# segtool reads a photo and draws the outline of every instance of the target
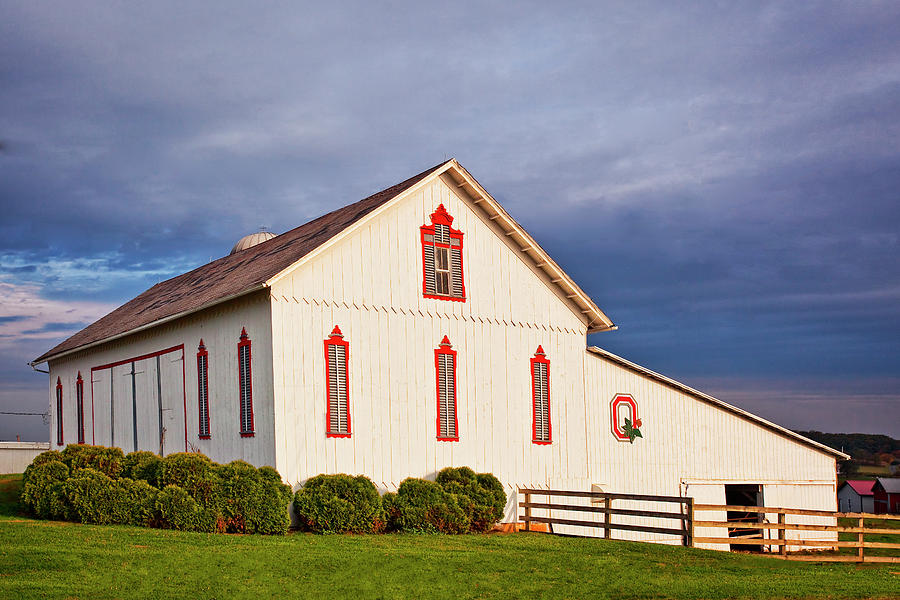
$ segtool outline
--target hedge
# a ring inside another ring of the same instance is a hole
[[[241,461],[220,465],[199,454],[179,453],[162,458],[150,452],[141,451],[124,455],[120,449],[95,446],[71,445],[61,452],[49,451],[40,454],[24,472],[21,499],[25,507],[38,517],[98,524],[126,524],[194,531],[284,534],[291,523],[288,510],[292,497],[290,487],[283,484],[277,471],[269,466],[259,469]]]
[[[435,483],[424,479],[408,478],[401,483],[396,493],[385,494],[383,500],[389,528],[395,530],[451,533],[488,532],[503,516],[506,503],[506,494],[498,479],[490,473],[475,474],[469,467],[445,468],[437,474]]]
[[[373,482],[363,475],[354,477],[346,474],[328,475],[322,474],[309,479],[295,495],[294,506],[302,525],[308,530],[319,533],[327,532],[334,533],[374,533],[380,531],[384,525],[382,501]]]

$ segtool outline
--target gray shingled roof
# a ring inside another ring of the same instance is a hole
[[[887,493],[892,494],[900,494],[900,478],[886,478],[880,477],[876,479],[877,483],[881,485]]]
[[[357,202],[334,211],[260,244],[214,261],[183,274],[157,284],[35,359],[32,364],[42,363],[57,355],[114,337],[176,315],[186,314],[218,301],[252,291],[374,210],[397,196],[449,162],[445,161],[404,181]]]

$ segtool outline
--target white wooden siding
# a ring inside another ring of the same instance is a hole
[[[685,393],[652,380],[596,355],[584,352],[586,389],[584,399],[590,443],[588,447],[590,479],[604,484],[604,488],[615,492],[693,496],[698,503],[724,504],[726,484],[752,483],[762,485],[764,505],[825,510],[835,510],[835,462],[834,458]],[[618,393],[631,394],[637,403],[643,437],[632,443],[617,441],[610,432],[609,402]],[[791,532],[792,538],[829,539],[819,532]],[[694,533],[700,536],[728,537],[725,530],[700,529]],[[791,522],[806,523],[827,522],[820,518],[791,516]],[[700,513],[697,519],[712,520],[724,519],[724,514]],[[646,534],[628,535],[623,532],[620,537],[631,539],[650,539]]]
[[[185,451],[185,421],[187,425],[187,449],[200,451],[221,463],[241,458],[257,465],[274,465],[272,400],[270,304],[263,293],[179,320],[164,326],[50,362],[51,398],[55,398],[56,377],[60,376],[64,395],[64,443],[68,444],[77,442],[75,402],[75,380],[79,369],[85,381],[85,434],[87,443],[109,444],[113,442],[125,452],[133,451],[131,362],[95,371],[91,380],[92,368],[154,353],[184,344],[184,362],[180,349],[160,356],[166,453]],[[156,357],[135,361],[138,411],[138,449],[159,452],[159,414],[157,396]],[[252,342],[252,366],[255,437],[240,438],[237,356],[237,346],[242,326],[246,328]],[[196,351],[202,337],[209,353],[209,395],[211,440],[199,440],[199,420]],[[52,447],[56,448],[55,400],[51,417]],[[110,385],[114,402],[115,424],[110,424]]]

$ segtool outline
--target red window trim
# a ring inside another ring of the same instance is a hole
[[[56,386],[57,418],[57,445],[61,447],[64,443],[63,407],[63,388],[60,377],[58,377]]]
[[[254,437],[255,433],[252,386],[252,359],[251,342],[245,328],[242,327],[238,349],[239,392],[239,421],[241,430],[240,437]],[[247,370],[248,380],[246,384],[248,392],[250,415],[250,430],[243,430],[243,395],[244,383],[240,362],[241,349],[246,346],[247,348]]]
[[[209,396],[209,362],[208,353],[202,338],[201,337],[197,353],[198,385],[198,439],[207,440],[211,439],[210,417]],[[205,358],[204,364],[205,372],[205,397],[201,397],[200,382],[200,361],[201,357]],[[203,434],[202,420],[203,416],[202,404],[205,404],[206,424],[206,434]]]
[[[545,352],[540,344],[535,353],[534,357],[530,359],[530,376],[532,384],[533,417],[532,428],[532,440],[533,444],[542,445],[552,445],[552,424],[551,413],[550,390],[550,361],[546,357]],[[534,365],[537,363],[545,364],[547,373],[547,422],[548,440],[538,440],[536,433],[537,409],[537,391],[534,384]]]
[[[83,379],[80,370],[77,375],[76,384],[76,415],[77,437],[77,444],[85,444],[85,425],[84,402],[84,392]]]
[[[349,384],[349,342],[343,339],[343,335],[337,324],[332,331],[328,339],[324,340],[325,369],[326,389],[326,437],[331,438],[350,438],[352,435]],[[329,429],[331,424],[330,417],[330,399],[331,393],[329,371],[329,346],[333,345],[343,346],[345,351],[345,358],[347,370],[346,377],[346,394],[345,398],[347,414],[347,433],[333,432]]]
[[[423,297],[431,299],[466,302],[466,295],[463,258],[463,232],[452,227],[453,218],[441,203],[430,217],[432,224],[420,226],[420,240],[422,248],[423,281],[422,286]],[[427,289],[427,279],[425,249],[426,245],[451,249],[453,245],[433,242],[426,242],[425,238],[426,234],[434,236],[435,232],[435,225],[446,225],[450,232],[450,238],[459,240],[460,260],[460,281],[462,296],[428,294]]]
[[[458,400],[456,371],[457,367],[457,351],[452,350],[452,346],[446,334],[440,343],[440,347],[434,350],[435,362],[436,386],[436,403],[437,407],[436,420],[436,441],[459,442],[458,409]],[[442,355],[451,355],[453,358],[453,402],[455,407],[454,414],[454,431],[456,435],[453,437],[441,437],[440,433],[441,409],[440,386],[440,370],[439,357]]]

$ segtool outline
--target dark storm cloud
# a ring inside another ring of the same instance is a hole
[[[746,402],[753,381],[783,381],[799,395],[841,381],[878,382],[881,401],[900,402],[896,380],[900,341],[900,65],[900,6],[888,3],[713,3],[674,7],[664,3],[455,3],[451,5],[336,3],[299,8],[296,4],[185,3],[114,4],[74,8],[68,3],[5,3],[0,18],[0,141],[0,280],[35,289],[47,300],[116,305],[165,278],[227,253],[235,239],[264,225],[278,233],[456,155],[622,327],[619,332],[593,336],[593,342],[673,376],[709,381]],[[0,373],[44,396],[46,380],[23,369],[23,349],[0,354]],[[29,359],[57,341],[48,338],[28,341]],[[47,314],[30,332],[68,319]]]

